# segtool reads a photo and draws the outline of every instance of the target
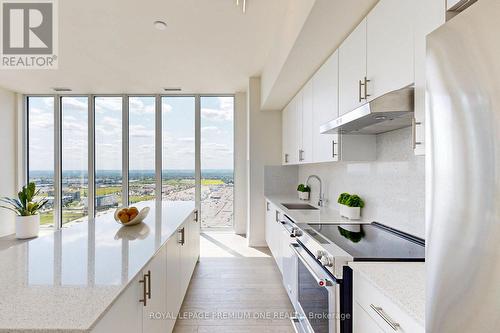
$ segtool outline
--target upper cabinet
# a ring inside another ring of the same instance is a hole
[[[321,134],[319,129],[321,125],[338,116],[338,98],[339,94],[338,79],[339,52],[335,51],[327,60],[315,74],[312,80],[312,102],[313,114],[312,136],[314,144],[313,147],[313,161],[318,162],[338,161],[339,154],[335,152],[335,145],[338,141],[338,134],[331,135]]]
[[[301,94],[297,94],[292,100],[285,108],[283,111],[282,120],[282,139],[283,163],[284,165],[291,164],[298,164],[299,160],[298,147],[299,147],[298,118],[299,106],[302,102],[302,98]]]
[[[367,56],[366,60],[367,72],[367,90],[368,100],[374,99],[388,92],[396,90],[414,84],[414,31],[415,9],[415,0],[381,0],[368,15],[366,20],[367,42]]]
[[[366,102],[366,94],[364,88],[367,70],[367,63],[366,59],[367,53],[367,22],[365,18],[346,39],[339,48],[339,68],[338,72],[339,82],[339,115],[342,115],[358,107]]]
[[[445,23],[446,17],[446,0],[420,0],[415,12],[415,45],[414,49],[415,67],[415,111],[414,115],[415,119],[413,126],[413,135],[412,139],[414,151],[416,155],[425,155],[425,93],[426,79],[425,77],[426,69],[425,65],[426,61],[426,41],[427,35],[440,26]]]
[[[416,154],[424,154],[425,102],[425,68],[426,36],[445,22],[446,0],[380,0],[368,15],[352,32],[297,94],[283,111],[283,164],[296,164],[341,161],[367,161],[376,159],[375,136],[366,135],[320,134],[320,126],[382,95],[411,85],[415,85],[415,120],[413,124],[413,141]]]
[[[309,163],[313,161],[313,81],[310,79],[302,89],[302,103],[299,109],[299,162],[304,163]]]

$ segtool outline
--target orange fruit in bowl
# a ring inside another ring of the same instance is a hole
[[[126,213],[124,213],[120,214],[119,212],[118,217],[121,223],[126,223],[130,221],[130,218],[128,214]]]

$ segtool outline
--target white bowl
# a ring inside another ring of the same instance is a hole
[[[120,207],[115,210],[114,217],[115,221],[121,225],[128,226],[130,226],[138,224],[142,222],[147,216],[150,210],[149,206],[142,209],[141,209],[137,216],[133,219],[126,223],[122,223],[119,219],[117,215],[120,210],[124,208],[125,207]]]

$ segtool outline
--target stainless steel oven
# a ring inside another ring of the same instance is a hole
[[[340,333],[340,285],[332,275],[299,243],[296,244],[290,244],[290,247],[297,258],[297,303],[296,305],[297,317],[295,321],[303,332],[312,333]]]

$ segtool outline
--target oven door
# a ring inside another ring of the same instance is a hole
[[[340,286],[312,256],[299,244],[291,244],[290,246],[297,257],[297,318],[303,331],[310,333],[340,333],[339,306],[339,302]]]

